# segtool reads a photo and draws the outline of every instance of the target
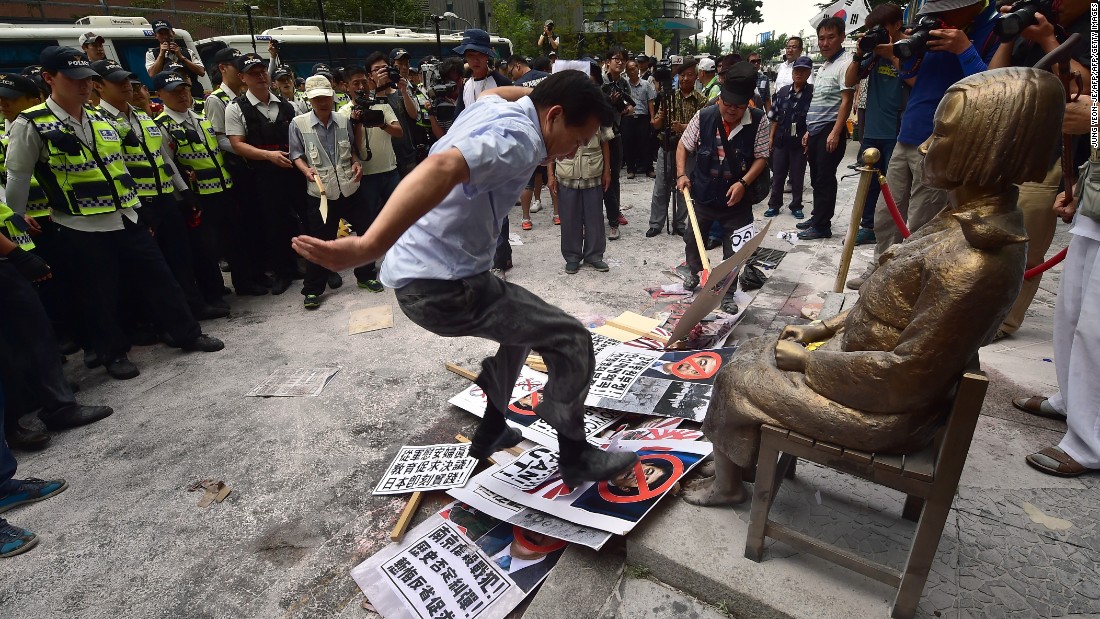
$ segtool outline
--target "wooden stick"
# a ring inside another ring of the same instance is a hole
[[[445,368],[448,370],[473,382],[478,378],[478,374],[470,371],[452,362],[445,362]]]
[[[422,499],[423,492],[416,491],[409,497],[405,506],[401,514],[390,535],[391,541],[398,542],[403,538],[411,522]]]
[[[651,331],[647,332],[629,325],[618,322],[614,319],[609,319],[605,324],[637,335],[657,341],[667,346],[669,338],[652,332]]]
[[[328,210],[328,199],[323,185],[322,184],[318,174],[314,174],[313,179],[317,186],[320,193],[320,205],[319,209],[323,222],[327,224]]]
[[[707,281],[705,275],[710,273],[711,268],[705,245],[695,212],[693,200],[688,189],[682,189],[691,225],[695,238],[704,272],[703,282]]]

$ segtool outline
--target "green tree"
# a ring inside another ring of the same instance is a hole
[[[762,8],[764,0],[724,0],[726,11],[721,23],[722,27],[730,32],[733,36],[733,42],[735,46],[743,43],[743,36],[745,28],[750,24],[758,24],[763,22]]]
[[[782,33],[766,41],[758,47],[758,51],[764,60],[773,60],[782,54],[785,50],[785,44],[788,37],[787,33]]]

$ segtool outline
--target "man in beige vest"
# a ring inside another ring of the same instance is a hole
[[[365,219],[366,209],[359,191],[363,168],[353,151],[355,131],[348,115],[334,112],[334,90],[326,77],[317,75],[306,79],[306,95],[312,105],[312,111],[295,117],[290,126],[289,157],[297,168],[307,179],[307,220],[304,225],[311,235],[328,240],[336,239],[339,220],[346,219],[358,233],[366,229],[360,226]],[[307,265],[302,291],[305,309],[317,309],[320,305],[320,295],[325,291],[326,283],[333,289],[343,284],[340,276],[314,263]],[[322,210],[322,201],[327,202],[327,209]],[[365,280],[369,274],[356,274]]]

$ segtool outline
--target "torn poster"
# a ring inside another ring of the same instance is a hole
[[[628,390],[619,398],[595,397],[591,389],[585,404],[602,409],[667,417],[678,417],[699,422],[703,420],[710,402],[715,377],[723,365],[732,359],[736,351],[736,346],[702,351],[685,351],[667,352],[657,357],[649,357],[649,364],[632,381]],[[608,350],[606,354],[611,355],[630,348],[628,344]],[[597,359],[598,373],[603,360]],[[630,354],[639,354],[636,350]]]
[[[541,399],[541,390],[547,379],[547,375],[524,366],[512,392],[512,400],[504,414],[510,425],[520,430],[524,438],[555,449],[558,447],[556,431],[547,423],[534,413]],[[479,417],[483,417],[487,400],[486,396],[479,386],[474,384],[449,400],[450,403]],[[587,409],[584,418],[585,436],[592,440],[595,436],[618,420],[622,414],[617,412]]]
[[[402,446],[373,492],[374,495],[400,494],[421,491],[443,490],[465,485],[477,464],[476,460],[468,455],[469,443],[420,446]]]
[[[329,380],[341,369],[337,366],[329,367],[305,368],[282,368],[275,371],[260,384],[246,394],[250,397],[288,397],[311,396],[319,395]]]
[[[667,440],[663,441],[621,441],[611,449],[634,451],[640,460],[634,469],[607,481],[584,483],[570,492],[558,475],[558,453],[537,446],[507,465],[491,467],[473,478],[470,484],[478,484],[508,500],[562,519],[621,535],[627,534],[676,482],[703,458],[711,453],[712,445],[708,442]]]
[[[441,617],[453,617],[457,619],[502,619],[522,601],[527,593],[510,578],[505,570],[495,563],[452,523],[435,514],[409,532],[402,543],[389,545],[353,569],[351,575],[378,612],[387,619],[433,619]]]
[[[611,536],[608,532],[575,523],[532,509],[511,501],[481,486],[469,483],[466,487],[448,490],[447,493],[462,503],[499,520],[566,541],[599,550],[610,540]]]

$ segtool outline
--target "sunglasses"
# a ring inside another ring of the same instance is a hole
[[[752,60],[748,61],[752,64],[756,64],[757,65],[761,64],[761,60],[757,59],[758,60]]]

